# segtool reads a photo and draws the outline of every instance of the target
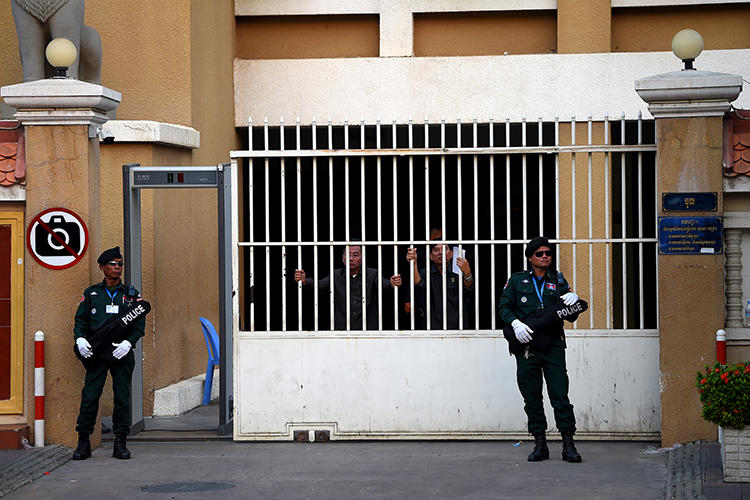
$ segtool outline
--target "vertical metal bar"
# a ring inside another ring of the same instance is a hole
[[[572,283],[569,283],[571,290],[574,290],[577,285],[577,249],[576,204],[577,193],[576,184],[576,153],[571,153],[571,208],[572,246],[572,261],[573,265],[572,278]],[[571,115],[571,145],[576,146],[576,122],[575,115]],[[573,327],[577,329],[577,322],[574,322]]]
[[[236,169],[232,169],[228,163],[217,166],[217,187],[219,242],[218,246],[219,260],[219,330],[220,364],[219,382],[220,390],[220,404],[218,434],[228,434],[232,432],[233,402],[233,298],[234,285],[233,281],[232,270],[237,247],[237,235],[232,217],[233,208],[236,208],[236,200],[233,194],[233,177],[236,183]]]
[[[266,307],[265,324],[267,332],[271,330],[270,317],[271,319],[270,308],[271,297],[270,294],[270,245],[268,245],[270,238],[270,216],[269,191],[270,193],[269,183],[270,171],[269,158],[265,156],[265,161],[264,196],[265,244],[265,305]],[[268,118],[264,116],[264,150],[269,151],[269,133]]]
[[[522,210],[523,217],[522,222],[522,232],[524,241],[528,239],[528,199],[527,176],[527,155],[524,151],[522,154]],[[524,149],[527,145],[526,115],[522,115],[522,146]]]
[[[319,276],[319,245],[318,222],[318,184],[317,157],[313,157],[313,217],[314,265],[313,269],[314,285],[314,330],[319,332],[319,289],[317,284]],[[312,149],[317,151],[317,141],[316,120],[313,115],[311,124],[312,142]]]
[[[123,201],[125,265],[124,270],[125,282],[142,291],[141,206],[141,190],[132,188],[131,168],[139,166],[139,164],[126,164],[122,166],[123,176]],[[134,346],[135,362],[131,385],[132,389],[130,396],[131,429],[135,432],[144,429],[143,414],[143,363],[142,359],[143,341]]]
[[[496,315],[493,309],[497,306],[496,291],[496,279],[497,275],[496,262],[495,220],[495,180],[494,175],[495,161],[495,155],[490,155],[489,162],[490,206],[490,228],[491,250],[491,272],[490,277],[492,309],[491,322],[492,330],[496,330]],[[489,147],[494,148],[494,125],[493,116],[489,116]]]
[[[280,184],[281,224],[281,247],[282,271],[281,275],[282,297],[282,331],[287,332],[287,301],[286,272],[287,268],[286,257],[286,188],[286,157],[281,157]],[[281,116],[279,125],[280,141],[280,150],[285,151],[284,124],[284,120]]]
[[[463,216],[462,211],[462,155],[458,155],[457,160],[456,182],[457,196],[458,230],[458,249],[459,255],[462,251],[462,241],[463,237],[462,228],[462,220]],[[448,266],[444,253],[443,258],[443,302],[444,328],[447,328],[447,274],[446,269],[451,270]],[[462,279],[459,274],[458,294],[459,318],[459,330],[463,330],[463,287],[461,283]],[[460,149],[462,145],[462,133],[461,135],[462,126],[461,119],[457,117],[457,145]]]
[[[544,201],[543,178],[543,154],[539,152],[538,159],[538,182],[539,204],[539,236],[545,236],[544,227]],[[543,119],[540,114],[538,117],[538,125],[537,129],[538,135],[538,145],[543,146]]]
[[[431,234],[430,219],[430,192],[429,167],[430,157],[424,157],[425,209],[425,239],[428,240]],[[411,329],[414,330],[415,326],[415,306],[414,293],[415,295],[414,282],[415,276],[414,269],[414,265],[410,265],[410,295],[411,299],[410,314],[410,321]],[[424,119],[425,143],[425,148],[429,148],[429,126],[427,116]],[[426,258],[425,266],[429,269],[429,245],[426,245],[426,250],[425,254]],[[429,296],[429,279],[425,284],[427,292],[427,296]],[[428,277],[427,270],[425,276]]]
[[[360,272],[361,278],[361,304],[362,330],[367,330],[367,288],[366,283],[367,273],[365,245],[366,239],[365,196],[365,161],[364,156],[360,156],[360,207],[361,247],[361,268]],[[360,149],[364,149],[365,136],[364,117],[360,118]],[[382,269],[378,269],[378,285],[380,282]],[[378,286],[378,290],[382,292],[382,287]],[[377,328],[381,327],[380,321]]]
[[[604,204],[605,230],[605,271],[606,275],[605,280],[605,288],[606,306],[605,310],[606,324],[606,329],[611,329],[611,272],[610,257],[612,244],[610,240],[611,234],[611,226],[612,208],[610,205],[609,181],[610,171],[609,167],[610,159],[610,153],[605,151],[604,160],[604,194],[605,200]],[[604,120],[604,144],[609,146],[609,115],[605,113]]]
[[[302,225],[301,218],[301,205],[302,201],[301,192],[301,157],[297,155],[296,162],[296,194],[297,198],[296,202],[297,236],[297,269],[302,269],[302,248],[301,244],[302,236],[301,229]],[[297,311],[298,331],[302,331],[302,284],[300,281],[297,285]],[[295,126],[296,149],[300,152],[300,119],[297,115]]]
[[[588,267],[589,287],[589,299],[591,312],[589,315],[589,326],[592,330],[594,326],[595,299],[593,274],[594,264],[593,259],[594,245],[590,242],[588,245],[588,257],[589,263]],[[588,175],[587,179],[588,185],[588,204],[587,208],[588,218],[588,238],[593,240],[593,211],[592,188],[592,154],[589,150],[587,157]],[[588,115],[588,145],[592,146],[592,129],[593,125],[592,114]]]
[[[627,236],[626,228],[627,224],[626,199],[626,176],[625,172],[626,168],[625,157],[625,153],[621,153],[620,157],[621,161],[621,236],[624,240]],[[626,244],[623,240],[622,247],[622,301],[623,329],[628,329],[627,318],[628,304],[627,289],[628,275],[627,273]],[[625,145],[625,113],[622,111],[620,120],[621,128],[621,145]]]
[[[383,262],[382,259],[382,183],[381,160],[381,156],[377,156],[376,174],[377,176],[377,233],[378,245],[377,249],[378,253],[378,270],[382,269]],[[379,323],[382,329],[383,319],[383,310],[382,289],[379,285],[379,298],[378,305]],[[379,117],[376,120],[376,149],[381,150],[381,123]],[[394,289],[394,303],[398,305],[398,289]],[[394,315],[394,329],[398,329],[398,316]]]
[[[638,235],[639,239],[643,239],[643,196],[642,161],[643,152],[638,151],[637,156],[638,177],[637,181],[638,203]],[[643,329],[645,320],[644,313],[644,286],[643,263],[644,258],[643,251],[643,242],[639,241],[638,245],[639,257],[639,311],[640,315],[639,322],[639,328]],[[639,109],[638,114],[638,145],[642,145],[642,113]]]
[[[392,181],[393,225],[393,237],[394,241],[398,241],[398,192],[397,169],[397,160],[396,156],[392,156]],[[396,118],[392,117],[391,127],[392,133],[392,149],[397,149],[397,133]],[[393,265],[394,269],[398,269],[398,247],[394,243],[393,248]],[[395,293],[394,308],[394,318],[398,318],[398,291],[393,292]]]
[[[559,160],[559,153],[555,153],[555,201],[556,205],[555,216],[555,237],[560,239],[560,193]],[[559,116],[555,114],[555,124],[554,128],[555,134],[554,143],[557,148],[559,145],[559,135],[560,131],[559,120]],[[556,268],[560,270],[560,252],[558,251],[555,256],[556,260]]]
[[[410,247],[413,247],[414,243],[414,191],[413,154],[410,154],[409,159],[409,233]],[[412,117],[408,117],[408,147],[411,153],[413,153],[413,124]],[[413,265],[410,267],[412,275],[411,276],[411,283],[413,284]],[[412,287],[412,295],[413,293],[413,286]]]
[[[510,193],[511,189],[511,183],[510,172],[511,168],[510,159],[510,154],[505,154],[505,170],[506,178],[505,191],[506,213],[506,234],[507,266],[508,278],[512,274],[511,257],[511,244],[510,242],[512,238],[511,225],[511,197]],[[510,148],[510,117],[506,114],[505,125],[505,146]],[[524,267],[522,261],[520,270]]]
[[[329,310],[330,326],[331,330],[335,330],[335,324],[334,295],[335,291],[334,268],[334,250],[333,243],[335,239],[334,237],[333,194],[333,158],[329,156],[328,161],[329,172],[328,181],[329,179],[328,187],[329,213],[328,217],[329,225],[329,301]],[[327,123],[327,129],[328,149],[332,151],[333,147],[332,119],[329,115]],[[318,287],[318,280],[316,276],[315,286]]]
[[[246,214],[249,224],[249,241],[251,245],[249,248],[249,283],[250,295],[249,299],[250,307],[250,314],[249,323],[251,332],[255,332],[255,272],[254,268],[255,264],[254,213],[254,159],[249,157],[248,161],[249,165],[248,186],[248,213]],[[249,150],[253,151],[252,119],[250,118],[248,122],[248,138]]]
[[[478,223],[479,219],[478,206],[478,157],[475,153],[473,156],[473,188],[474,228],[474,268],[471,273],[476,277],[473,278],[474,292],[474,303],[475,307],[474,314],[474,328],[479,331],[479,302],[480,292],[479,288],[481,280],[476,279],[480,273],[479,250],[479,245],[475,242],[479,240],[479,227]],[[475,114],[473,118],[473,125],[472,129],[473,137],[473,148],[477,149],[477,118]]]
[[[350,261],[350,181],[350,170],[349,172],[350,158],[348,155],[349,147],[349,126],[348,119],[344,118],[344,148],[347,152],[347,156],[345,156],[345,238],[346,242],[344,262],[345,263],[346,305],[346,332],[351,331],[351,284]]]
[[[445,315],[446,303],[445,252],[446,226],[446,199],[445,176],[445,171],[446,167],[445,162],[445,158],[444,154],[441,158],[441,204],[442,244],[442,284],[442,329],[447,329],[446,314]],[[441,147],[445,149],[445,120],[444,116],[442,120],[441,141]]]

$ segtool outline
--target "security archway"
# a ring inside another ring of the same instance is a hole
[[[220,164],[213,166],[160,166],[144,167],[139,164],[124,164],[123,169],[123,196],[125,267],[125,281],[141,290],[142,282],[141,237],[141,190],[149,189],[216,188],[218,201],[219,271],[219,302],[220,376],[220,405],[218,434],[223,435],[232,433],[233,391],[232,371],[233,367],[232,340],[232,274],[231,231],[232,225],[231,192],[232,194],[230,164]],[[144,429],[143,412],[143,385],[142,342],[135,347],[136,366],[134,370],[131,397],[132,430],[136,432]]]

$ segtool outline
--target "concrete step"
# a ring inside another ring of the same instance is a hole
[[[4,424],[0,426],[0,449],[21,449],[25,448],[24,443],[28,446],[29,442],[29,426],[25,424]]]
[[[177,416],[185,413],[201,405],[203,396],[205,377],[205,373],[193,377],[179,382],[163,388],[156,390],[154,394],[154,405],[153,416],[158,417]],[[219,394],[219,370],[217,366],[214,371],[211,394],[211,400],[215,399]]]

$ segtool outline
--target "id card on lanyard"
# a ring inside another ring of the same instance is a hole
[[[119,312],[119,305],[114,304],[114,300],[118,293],[118,291],[115,291],[113,295],[110,291],[105,288],[105,290],[107,293],[111,300],[111,304],[106,306],[105,312],[108,314],[118,314]]]
[[[540,305],[540,309],[544,309],[543,297],[543,293],[545,288],[546,280],[542,280],[541,282],[541,286],[537,288],[537,278],[533,277],[532,283],[534,287],[535,292],[538,298]]]

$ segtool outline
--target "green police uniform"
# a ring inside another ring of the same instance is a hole
[[[76,432],[89,434],[93,433],[100,398],[108,371],[112,374],[114,401],[113,424],[113,433],[128,435],[131,426],[130,393],[132,375],[135,361],[132,348],[119,362],[107,362],[94,356],[81,360],[86,370],[85,382],[82,393],[80,410],[76,427]],[[75,318],[74,339],[81,337],[88,338],[92,328],[112,316],[124,311],[133,300],[140,297],[140,292],[121,283],[113,287],[106,287],[103,281],[87,288],[83,294]],[[134,348],[137,341],[144,336],[145,318],[135,323],[130,333],[126,338]],[[127,295],[129,288],[131,295]]]
[[[547,425],[543,406],[542,385],[542,375],[546,381],[548,394],[554,413],[557,429],[561,432],[575,432],[575,419],[572,405],[568,398],[569,383],[565,360],[565,347],[564,330],[560,327],[559,336],[554,339],[548,351],[544,352],[528,347],[524,353],[516,356],[517,366],[517,382],[525,404],[524,409],[527,415],[529,433],[534,434],[546,431]],[[526,270],[512,274],[505,286],[500,300],[499,313],[502,320],[509,326],[515,318],[523,322],[530,315],[543,307],[555,305],[561,296],[570,291],[567,281],[563,277],[558,284],[558,273],[549,269],[543,280],[535,281],[534,270]],[[541,304],[537,293],[541,289]]]

